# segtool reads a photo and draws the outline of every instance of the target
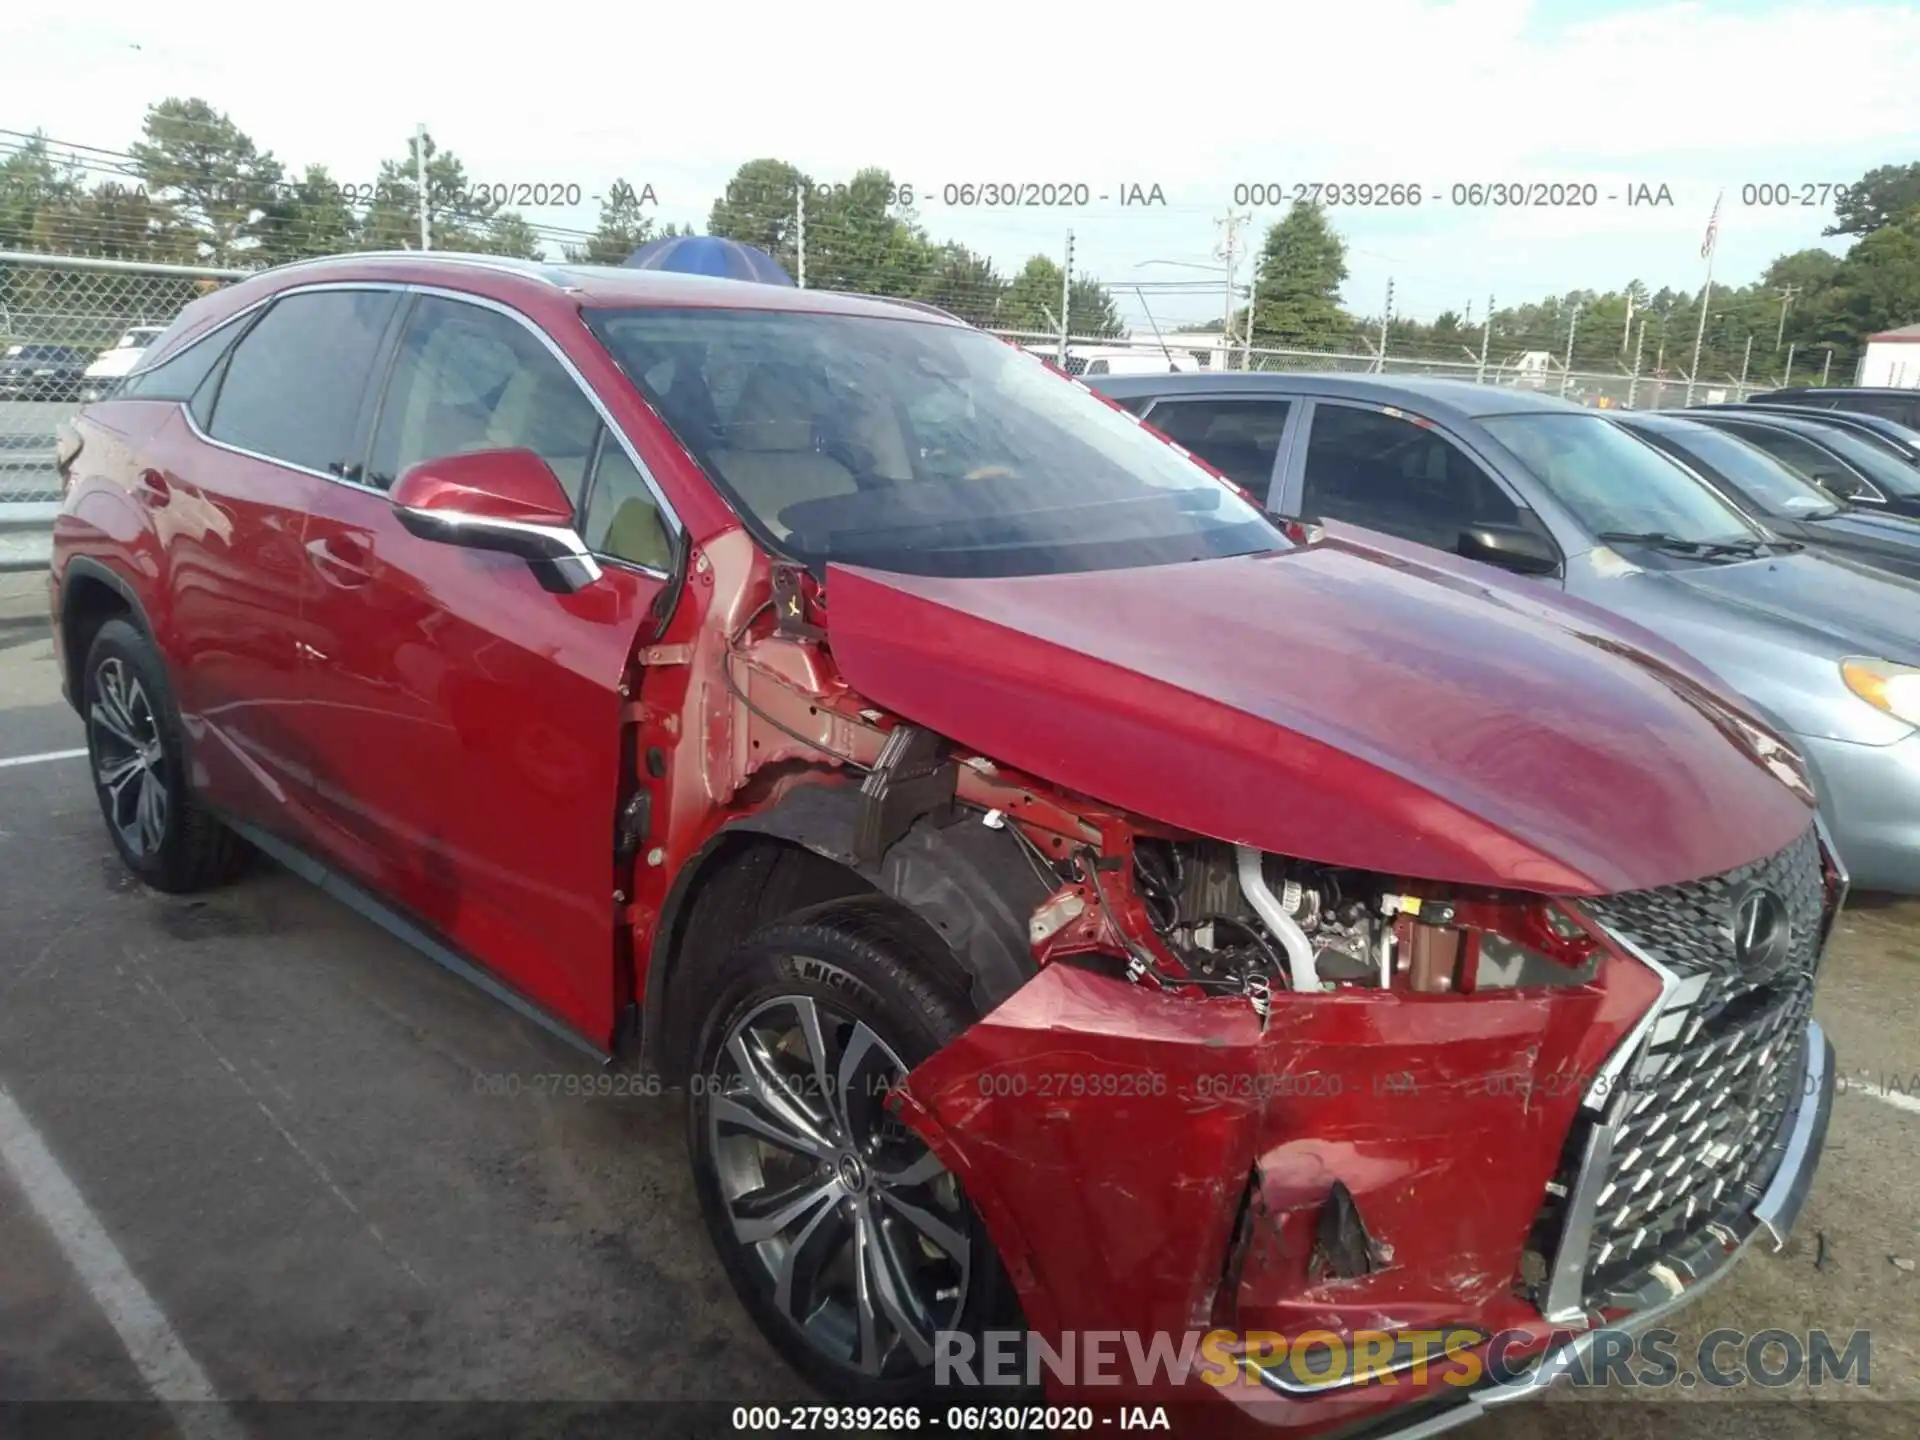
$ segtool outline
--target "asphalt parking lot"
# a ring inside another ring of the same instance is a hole
[[[811,1398],[755,1333],[710,1257],[686,1173],[680,1106],[674,1099],[578,1099],[486,1093],[490,1077],[588,1071],[590,1062],[289,875],[262,864],[236,886],[200,901],[163,898],[134,887],[113,857],[78,757],[0,765],[0,1155],[0,1402],[151,1399],[159,1373],[175,1398],[207,1402],[175,1416],[223,1437],[248,1435],[252,1401],[706,1400],[770,1404]],[[1472,1440],[1670,1436],[1910,1436],[1920,1431],[1920,1146],[1920,905],[1866,899],[1847,915],[1823,977],[1818,1014],[1837,1046],[1843,1075],[1825,1163],[1796,1236],[1782,1254],[1756,1256],[1682,1318],[1680,1350],[1715,1327],[1871,1333],[1871,1384],[1559,1394],[1455,1432]],[[41,607],[43,576],[0,576],[0,762],[71,751],[84,741],[62,700]],[[43,1196],[51,1175],[72,1189],[61,1226],[25,1202],[23,1165]],[[165,1416],[125,1411],[104,1434],[170,1434]]]

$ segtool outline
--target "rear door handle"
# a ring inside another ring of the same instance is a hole
[[[363,540],[347,535],[333,535],[314,539],[306,544],[305,549],[311,561],[329,583],[341,588],[355,588],[371,582],[372,573],[366,562],[370,559],[371,549]]]

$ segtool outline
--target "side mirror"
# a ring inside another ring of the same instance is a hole
[[[1491,564],[1519,574],[1539,575],[1555,573],[1560,569],[1560,557],[1551,542],[1534,530],[1522,526],[1481,525],[1461,530],[1456,551],[1463,557]]]
[[[561,594],[575,593],[601,578],[601,569],[574,528],[571,504],[557,477],[543,460],[528,449],[509,449],[472,452],[423,461],[401,474],[389,498],[401,525],[416,537],[434,542],[512,554],[526,561],[545,590]]]

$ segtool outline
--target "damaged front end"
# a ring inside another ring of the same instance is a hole
[[[1832,1079],[1826,1044],[1809,1020],[1813,975],[1845,885],[1807,805],[1660,678],[1592,667],[1591,646],[1516,619],[1496,654],[1443,627],[1392,655],[1378,633],[1352,634],[1345,669],[1187,651],[1161,591],[1149,611],[1100,575],[983,582],[916,581],[833,568],[833,604],[808,576],[759,581],[733,551],[710,544],[714,624],[689,652],[649,651],[648,662],[686,676],[698,764],[669,773],[691,793],[668,814],[724,813],[724,824],[670,833],[668,853],[708,856],[739,830],[802,846],[921,916],[951,949],[980,1019],[905,1075],[891,1103],[966,1189],[1014,1283],[1029,1331],[1056,1357],[1093,1333],[1173,1340],[1179,1373],[1113,1374],[1080,1391],[1044,1376],[1059,1399],[1221,1398],[1281,1426],[1317,1433],[1414,1401],[1462,1418],[1535,1386],[1603,1324],[1664,1314],[1757,1235],[1784,1235],[1818,1155]],[[1302,576],[1326,626],[1353,622],[1342,596],[1381,583],[1352,554],[1301,555]],[[1763,965],[1736,944],[1730,917],[1758,893],[1779,925]],[[1193,613],[1239,613],[1229,575],[1201,565],[1182,571]],[[1473,1387],[1439,1378],[1417,1336],[1448,1337],[1483,1359]],[[1367,1354],[1366,1366],[1298,1363],[1307,1336]],[[1482,661],[1533,689],[1502,699],[1471,668]],[[1238,565],[1239,584],[1285,579],[1284,558]],[[1408,594],[1405,625],[1447,598]]]
[[[1062,883],[1032,917],[1035,978],[910,1075],[898,1099],[904,1116],[964,1183],[1008,1264],[1033,1331],[1055,1355],[1090,1331],[1182,1336],[1227,1332],[1236,1375],[1187,1373],[1174,1392],[1215,1393],[1282,1425],[1315,1430],[1417,1398],[1459,1407],[1469,1394],[1426,1373],[1437,1354],[1415,1342],[1373,1352],[1369,1366],[1286,1363],[1289,1338],[1365,1348],[1364,1337],[1426,1334],[1472,1344],[1500,1335],[1503,1368],[1534,1361],[1596,1324],[1662,1312],[1762,1230],[1783,1235],[1817,1157],[1831,1085],[1826,1043],[1808,1019],[1813,971],[1844,884],[1812,832],[1777,856],[1716,880],[1581,903],[1426,883],[1280,859],[1233,845],[1109,829],[1106,845],[1052,861],[1032,836],[1021,839]],[[1783,896],[1802,946],[1764,977],[1741,969],[1712,928],[1713,904],[1760,884]],[[1167,1379],[1121,1375],[1082,1400],[1168,1394]],[[1517,1380],[1484,1372],[1475,1406],[1539,1383],[1551,1364]]]

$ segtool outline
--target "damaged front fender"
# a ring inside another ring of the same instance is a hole
[[[1199,998],[1137,985],[1065,963],[1051,965],[907,1077],[897,1096],[902,1115],[968,1188],[1019,1290],[1029,1327],[1055,1349],[1073,1332],[1333,1331],[1474,1325],[1486,1332],[1540,1318],[1523,1296],[1528,1241],[1589,1078],[1657,997],[1658,980],[1633,961],[1610,954],[1590,984],[1536,990],[1430,995],[1355,990],[1311,996],[1277,996],[1266,1027],[1241,997]],[[1364,1228],[1367,1264],[1327,1254],[1328,1203],[1343,1189]]]

